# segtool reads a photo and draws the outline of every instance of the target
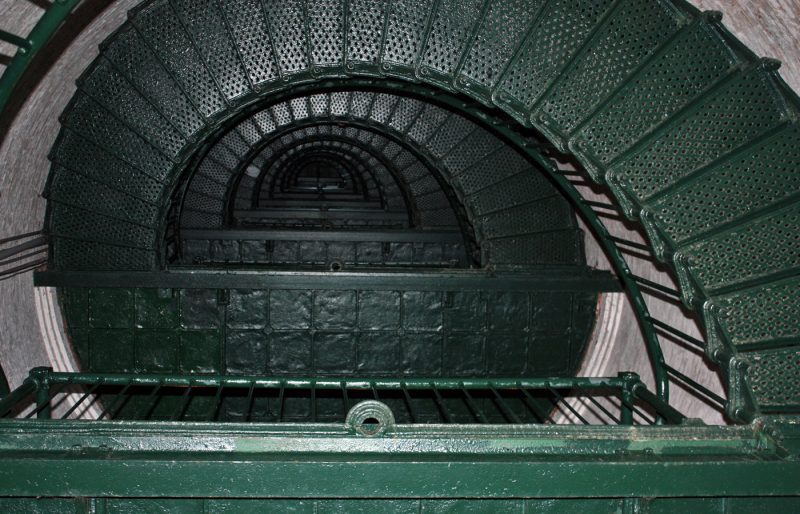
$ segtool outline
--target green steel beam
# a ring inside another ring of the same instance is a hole
[[[236,229],[219,230],[183,229],[180,233],[181,238],[185,240],[226,240],[249,241],[311,241],[354,242],[441,243],[463,243],[463,238],[460,232],[456,230],[438,230],[434,231],[422,230],[385,230],[381,231],[369,230],[243,230]]]
[[[318,208],[302,209],[298,208],[288,209],[263,207],[258,209],[238,210],[233,211],[234,218],[238,220],[308,219],[313,220],[327,220],[331,219],[344,220],[389,221],[408,222],[409,214],[404,211],[396,212],[377,209],[354,209],[356,208],[322,210]]]
[[[310,195],[306,200],[296,199],[288,200],[273,198],[263,201],[263,206],[255,211],[259,211],[262,208],[281,208],[318,209],[322,208],[343,209],[370,209],[374,210],[383,208],[381,202],[369,201],[350,201],[322,198],[315,195]]]
[[[441,291],[469,290],[506,291],[587,291],[591,292],[620,291],[620,284],[611,273],[575,266],[555,266],[517,272],[494,272],[483,270],[410,271],[406,270],[388,271],[384,269],[373,271],[279,271],[254,268],[235,270],[215,270],[190,268],[176,268],[162,272],[68,272],[48,271],[34,273],[34,285],[54,287],[140,287],[206,289],[210,288],[281,289],[347,289]]]
[[[342,426],[318,425],[289,426],[228,424],[223,430],[215,424],[152,422],[105,423],[103,427],[89,430],[85,421],[57,422],[1,422],[0,427],[0,496],[259,497],[491,498],[495,497],[726,496],[797,495],[800,461],[780,458],[775,447],[752,427],[574,427],[548,426],[498,427],[399,426],[380,437],[355,436]]]

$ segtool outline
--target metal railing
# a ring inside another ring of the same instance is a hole
[[[207,421],[289,423],[293,422],[336,423],[346,422],[354,408],[364,402],[374,406],[377,401],[392,422],[418,424],[555,424],[559,413],[572,418],[577,424],[626,425],[655,424],[659,418],[673,424],[681,423],[686,417],[650,392],[635,373],[621,373],[615,378],[508,378],[486,379],[464,378],[293,378],[242,376],[65,373],[35,367],[23,384],[0,402],[0,417],[7,419],[54,419],[165,421]],[[581,399],[592,404],[595,410],[592,422],[573,407],[571,399]],[[101,414],[89,419],[85,414],[91,406],[96,406]]]
[[[15,54],[0,77],[0,113],[2,113],[13,94],[15,88],[35,57],[47,43],[81,0],[54,0],[52,4],[46,9],[41,17],[29,34],[25,35],[14,34],[4,31],[0,31],[0,41],[8,43],[17,48]]]
[[[37,268],[47,263],[48,237],[41,231],[37,231],[0,239],[0,280],[4,280]]]

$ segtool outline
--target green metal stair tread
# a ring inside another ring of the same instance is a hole
[[[707,96],[693,111],[673,121],[658,138],[629,157],[612,166],[608,172],[609,182],[626,191],[631,198],[639,198],[644,205],[655,203],[675,189],[681,189],[681,185],[691,186],[695,177],[715,172],[719,168],[733,164],[735,159],[750,152],[755,154],[766,151],[763,139],[771,136],[775,129],[783,127],[788,114],[782,100],[768,89],[772,80],[769,75],[757,67],[743,75],[739,75],[716,94]],[[732,109],[739,111],[735,118],[723,125],[716,122]],[[695,143],[692,150],[676,152],[676,148],[690,140]],[[756,94],[760,100],[754,101]]]
[[[525,170],[488,186],[475,193],[465,195],[465,203],[475,210],[476,215],[485,215],[500,209],[548,199],[559,195],[558,191],[549,183],[543,175],[531,170]],[[454,181],[460,183],[459,176]]]
[[[542,231],[552,231],[577,227],[570,206],[564,204],[563,199],[554,196],[548,199],[505,208],[480,216],[481,222],[481,229],[487,239],[502,238],[513,236],[532,234]]]
[[[56,269],[66,269],[78,271],[83,270],[111,270],[121,267],[131,270],[143,270],[153,269],[157,262],[156,252],[151,249],[139,249],[128,247],[116,246],[106,243],[98,243],[90,241],[61,238],[57,236],[51,236],[52,266]],[[86,255],[97,256],[91,261],[87,261]]]
[[[489,261],[496,264],[519,265],[570,263],[577,264],[582,260],[583,252],[583,234],[579,231],[571,229],[511,236],[501,239],[494,240],[487,252]]]
[[[706,291],[719,291],[727,288],[744,287],[756,280],[764,281],[775,275],[796,273],[800,256],[798,252],[798,241],[800,237],[797,227],[800,222],[800,205],[791,205],[693,244],[680,248],[680,259],[687,259],[687,273]]]
[[[474,31],[474,39],[466,54],[462,56],[462,62],[453,84],[457,89],[467,92],[477,91],[480,96],[490,97],[492,90],[509,64],[515,51],[527,35],[528,28],[547,2],[543,0],[512,0],[488,2],[489,6],[480,24]]]
[[[77,134],[68,129],[63,129],[60,134],[48,159],[61,170],[55,172],[52,179],[48,179],[44,194],[46,197],[54,179],[59,173],[68,172],[80,174],[87,178],[150,203],[157,203],[162,191],[163,183],[151,177]],[[130,179],[135,176],[135,180]]]
[[[168,71],[157,58],[139,33],[130,26],[125,25],[113,37],[114,43],[102,48],[102,56],[113,64],[157,109],[161,111],[184,136],[189,137],[199,132],[204,126],[205,121]]]
[[[635,0],[622,0],[615,5],[580,51],[564,70],[545,95],[540,98],[530,115],[531,121],[548,134],[558,146],[559,140],[579,126],[603,100],[629,78],[630,73],[642,62],[646,60],[686,22],[686,15],[671,2],[658,0],[649,2],[642,2]]]
[[[381,58],[381,71],[388,75],[396,73],[409,74],[413,72],[425,44],[425,36],[429,30],[431,16],[436,5],[435,0],[401,0],[391,6],[389,11]]]
[[[731,69],[737,64],[737,56],[709,26],[702,23],[695,23],[666,43],[666,48],[651,57],[642,68],[637,70],[591,114],[591,119],[580,125],[570,136],[570,142],[582,158],[596,163],[596,167],[589,168],[590,173],[608,166],[634,144],[648,137],[653,130],[693,103],[731,73]]]
[[[492,137],[483,130],[474,129],[470,134],[465,137],[451,149],[449,150],[447,155],[442,158],[442,161],[454,176],[462,172],[472,164],[479,160],[488,156],[503,146],[502,142],[496,138]]]
[[[250,83],[257,89],[261,86],[279,78],[279,72],[263,7],[259,0],[234,0],[219,3],[225,17],[243,64],[248,74]]]
[[[134,223],[61,203],[54,203],[51,210],[54,221],[50,228],[50,234],[55,237],[67,237],[100,243],[107,243],[149,250],[148,239],[153,237],[155,229],[139,223]]]
[[[304,4],[297,0],[279,0],[272,2],[262,2],[265,10],[273,49],[279,66],[281,77],[300,74],[309,72],[308,46],[307,35],[304,29]]]
[[[170,159],[124,125],[113,118],[109,118],[108,112],[93,100],[79,93],[73,97],[60,119],[62,125],[93,143],[103,148],[109,153],[126,162],[157,180],[164,181],[169,174],[173,164]]]
[[[800,337],[800,326],[797,322],[800,316],[800,278],[794,277],[788,279],[769,282],[750,288],[725,295],[715,296],[706,308],[707,324],[712,331],[719,330],[724,332],[716,336],[717,340],[724,338],[743,350],[752,350],[796,343]]]
[[[207,118],[222,112],[226,106],[225,99],[203,61],[201,56],[180,22],[175,11],[167,0],[159,0],[148,3],[137,10],[130,20],[134,27],[147,42],[157,57],[178,83],[183,91],[202,115]]]
[[[538,101],[591,34],[593,29],[615,3],[613,0],[594,1],[582,0],[577,3],[571,0],[548,1],[534,20],[534,26],[529,29],[526,38],[511,60],[495,88],[493,100],[516,119],[525,125],[529,124],[529,109]]]
[[[746,378],[754,396],[762,409],[769,410],[785,411],[797,413],[800,409],[800,353],[800,344],[786,348],[747,352],[745,356],[748,364],[746,372]]]
[[[307,36],[309,40],[310,54],[310,64],[312,68],[312,73],[319,75],[330,73],[334,75],[343,74],[345,28],[344,11],[344,2],[340,0],[321,0],[306,4],[307,30]],[[331,72],[326,70],[331,67]]]
[[[451,0],[439,0],[436,5],[436,9],[429,21],[429,29],[427,33],[423,49],[417,59],[416,75],[420,76],[437,83],[449,86],[456,74],[463,55],[468,49],[473,37],[474,25],[481,22],[483,6],[491,3],[480,0],[469,0],[465,1]]]
[[[228,27],[223,17],[223,13],[217,0],[170,0],[178,18],[204,61],[209,72],[214,79],[215,83],[226,99],[233,99],[251,92],[252,88],[238,52],[231,39]]]
[[[160,222],[157,203],[146,201],[104,184],[56,166],[52,169],[55,174],[51,185],[52,193],[47,195],[47,199],[55,203],[79,207],[85,207],[81,199],[89,192],[93,194],[92,211],[101,214],[117,218],[121,216],[124,220],[131,220],[151,226],[155,226]]]
[[[78,90],[90,97],[149,144],[171,159],[175,159],[180,151],[186,144],[186,137],[182,134],[144,97],[118,72],[105,60],[95,60],[93,66],[78,80]]]
[[[381,54],[383,41],[383,31],[390,7],[389,3],[378,0],[353,0],[347,4],[347,33],[345,37],[345,62],[348,70],[358,70],[362,73],[370,73],[378,75],[378,60]],[[374,29],[381,26],[381,30]]]
[[[743,223],[762,212],[790,202],[795,202],[800,192],[800,178],[793,172],[800,163],[800,153],[795,145],[800,138],[796,124],[787,127],[757,148],[721,163],[702,175],[695,175],[690,184],[680,186],[646,208],[652,211],[657,224],[678,245],[686,240],[702,238],[704,233],[736,223]]]

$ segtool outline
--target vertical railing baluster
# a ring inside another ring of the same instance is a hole
[[[521,419],[512,411],[505,401],[505,400],[495,388],[494,386],[490,385],[489,388],[493,394],[497,402],[499,408],[506,419],[513,423],[520,424],[522,423]]]
[[[619,424],[620,420],[616,417],[596,399],[590,394],[586,396],[590,402],[598,408],[601,412],[607,416],[609,420],[615,424]],[[606,425],[610,424],[609,422],[601,418],[601,420]]]
[[[207,421],[214,421],[217,419],[219,410],[221,405],[222,394],[225,387],[224,385],[220,384],[217,389],[213,402],[212,406],[207,416]]]
[[[130,379],[128,382],[116,396],[113,402],[109,406],[102,409],[96,420],[101,420],[109,413],[113,412],[116,408],[118,404],[123,398],[132,385],[132,381]]]
[[[343,413],[343,418],[346,418],[350,408],[350,404],[347,389],[346,383],[342,380],[340,383],[340,388],[342,393]]]
[[[315,382],[311,380],[310,385],[310,391],[311,413],[311,421],[316,423],[316,393]]]
[[[278,411],[277,422],[281,422],[283,417],[284,398],[285,388],[285,384],[282,379],[280,382],[280,387],[278,401]]]
[[[405,382],[401,382],[400,385],[402,391],[406,402],[411,423],[416,423],[417,417],[415,412],[414,412],[412,399],[408,390]]]
[[[85,393],[81,397],[77,402],[74,403],[60,419],[64,420],[68,418],[72,413],[76,411],[79,406],[90,396],[97,390],[103,382],[103,379],[101,378]],[[43,416],[39,416],[40,418]]]
[[[252,413],[254,401],[254,396],[256,384],[256,380],[252,380],[250,384],[247,397],[246,404],[246,408],[244,420],[246,422],[250,422],[251,420]]]
[[[538,419],[540,423],[545,424],[548,420],[551,424],[555,423],[550,416],[546,412],[542,412],[538,406],[538,401],[518,382],[518,386],[523,394],[523,402],[526,406],[534,415]]]
[[[586,425],[590,424],[584,417],[580,415],[576,409],[555,389],[551,387],[548,387],[548,390],[556,397],[558,402],[563,403],[569,411],[571,413],[579,420]]]
[[[189,404],[193,398],[191,394],[193,387],[193,382],[190,382],[187,387],[181,398],[181,402],[180,407],[173,416],[172,420],[174,421],[182,419],[184,416]]]
[[[164,384],[164,380],[160,380],[159,382],[153,389],[148,396],[147,401],[152,403],[148,409],[143,417],[144,420],[150,419],[156,408],[160,402],[163,396],[159,395],[160,392]]]
[[[444,403],[444,400],[439,391],[435,383],[430,383],[432,388],[435,396],[435,401],[439,408],[441,414],[445,423],[451,423],[451,417],[449,411]]]
[[[481,423],[488,423],[488,419],[486,418],[484,414],[478,406],[474,401],[468,390],[467,390],[462,381],[460,389],[465,398],[466,403],[472,412],[477,421]]]
[[[50,386],[49,382],[45,380],[37,384],[36,399],[36,403],[37,419],[50,419],[52,412],[50,404]]]

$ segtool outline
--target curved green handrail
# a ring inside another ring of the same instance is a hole
[[[81,0],[55,0],[45,12],[31,31],[25,38],[4,32],[0,33],[0,40],[8,42],[19,48],[9,64],[0,77],[0,114],[3,113],[18,83],[37,54],[47,43]]]

